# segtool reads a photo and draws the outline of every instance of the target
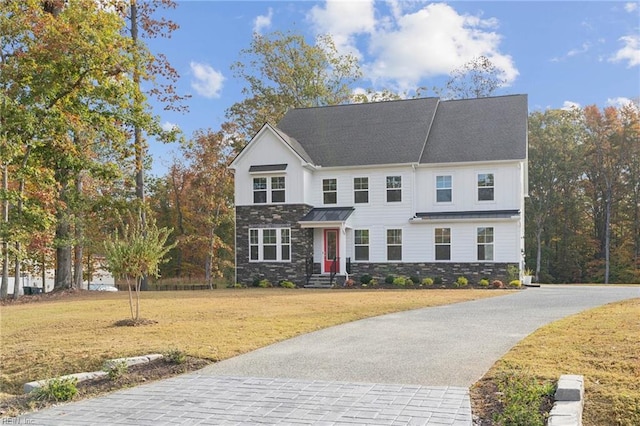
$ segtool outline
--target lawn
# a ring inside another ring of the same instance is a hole
[[[555,322],[539,329],[523,340],[498,361],[475,387],[486,387],[482,392],[486,394],[487,382],[492,382],[503,373],[524,373],[535,377],[540,381],[555,382],[561,374],[580,374],[585,376],[585,407],[583,415],[584,426],[616,425],[633,426],[640,425],[640,299],[633,299],[585,311]]]
[[[30,381],[78,372],[99,370],[106,359],[179,350],[191,356],[213,360],[221,360],[301,334],[338,324],[388,313],[508,294],[504,291],[475,290],[345,290],[275,289],[223,289],[211,291],[144,292],[141,297],[141,317],[158,321],[154,324],[135,327],[114,326],[116,322],[130,317],[127,293],[78,292],[63,298],[32,303],[4,305],[0,308],[1,354],[0,398],[21,393],[23,384]]]

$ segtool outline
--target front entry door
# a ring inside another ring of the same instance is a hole
[[[328,273],[332,272],[332,266],[335,258],[335,272],[338,273],[339,271],[339,229],[324,229],[324,272]]]

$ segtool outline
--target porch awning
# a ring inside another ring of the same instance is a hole
[[[345,225],[345,223],[355,210],[355,207],[332,207],[330,208],[314,208],[302,218],[299,221],[302,228],[315,228],[333,226]]]
[[[512,210],[495,210],[473,211],[432,212],[420,212],[416,214],[412,221],[436,221],[486,219],[512,219],[520,217],[520,211],[516,209]]]

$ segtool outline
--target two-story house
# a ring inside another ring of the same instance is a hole
[[[484,277],[504,280],[509,264],[522,269],[524,249],[524,200],[527,190],[527,95],[507,96],[447,101],[431,98],[298,109],[290,110],[277,125],[265,124],[231,164],[235,177],[236,224],[236,281],[247,285],[257,278],[266,278],[275,284],[280,280],[290,280],[299,285],[307,284],[310,274],[358,278],[362,273],[384,278],[387,274],[439,278],[449,283],[462,274],[474,283]]]

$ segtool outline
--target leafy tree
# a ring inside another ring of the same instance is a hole
[[[500,72],[490,60],[484,56],[480,56],[472,59],[459,68],[452,71],[450,77],[446,85],[447,98],[454,99],[478,98],[491,96],[494,92],[505,84],[506,80],[500,76]]]
[[[142,217],[138,216],[122,226],[122,233],[116,232],[110,240],[105,241],[104,247],[108,268],[114,276],[126,281],[128,289],[131,317],[134,322],[140,321],[140,294],[142,279],[147,276],[159,277],[159,265],[163,263],[166,255],[173,245],[165,245],[172,230],[167,228],[158,228],[153,219],[148,219],[146,224],[142,225]]]
[[[230,107],[227,112],[227,118],[238,125],[238,129],[247,139],[255,135],[265,122],[278,122],[289,108],[309,107],[342,104],[352,99],[350,84],[362,76],[355,56],[339,54],[330,36],[319,36],[313,45],[307,43],[301,34],[276,32],[266,35],[254,34],[250,48],[241,51],[242,60],[235,63],[232,67],[235,76],[244,80],[247,85],[242,91],[246,98]]]

